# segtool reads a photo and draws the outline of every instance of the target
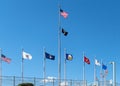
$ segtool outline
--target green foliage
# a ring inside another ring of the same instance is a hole
[[[17,86],[35,86],[31,83],[22,83]]]

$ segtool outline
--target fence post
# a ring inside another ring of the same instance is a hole
[[[36,78],[34,76],[34,86],[36,86]]]
[[[15,76],[13,76],[13,86],[15,86]]]
[[[70,80],[70,86],[72,86],[72,80]]]
[[[53,86],[54,86],[54,81],[55,79],[53,77]]]

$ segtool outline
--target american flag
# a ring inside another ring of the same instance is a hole
[[[1,60],[6,62],[9,63],[11,62],[11,59],[6,57],[5,55],[1,54]]]
[[[69,14],[61,9],[60,10],[61,17],[62,16],[65,18],[67,18],[68,15]]]

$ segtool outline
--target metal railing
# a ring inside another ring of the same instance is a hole
[[[11,76],[3,76],[1,77],[0,78],[0,86],[18,86],[18,84],[23,83],[31,83],[35,85],[33,86],[113,86],[109,81],[104,82],[102,81],[97,82],[97,84],[95,85],[94,84],[93,82],[89,83],[91,82],[88,83],[87,81],[83,82],[82,80],[71,80],[73,79],[69,80],[71,79],[67,80],[59,80],[61,81],[60,85],[58,85],[58,79],[56,79],[52,78],[54,79],[50,78],[51,79],[47,78],[45,79],[41,78],[29,77],[25,77],[22,79],[21,77]],[[120,83],[116,83],[116,86],[120,86]]]

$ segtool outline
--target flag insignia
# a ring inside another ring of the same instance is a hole
[[[70,54],[66,54],[66,60],[70,60],[70,62],[73,58],[74,57]]]

